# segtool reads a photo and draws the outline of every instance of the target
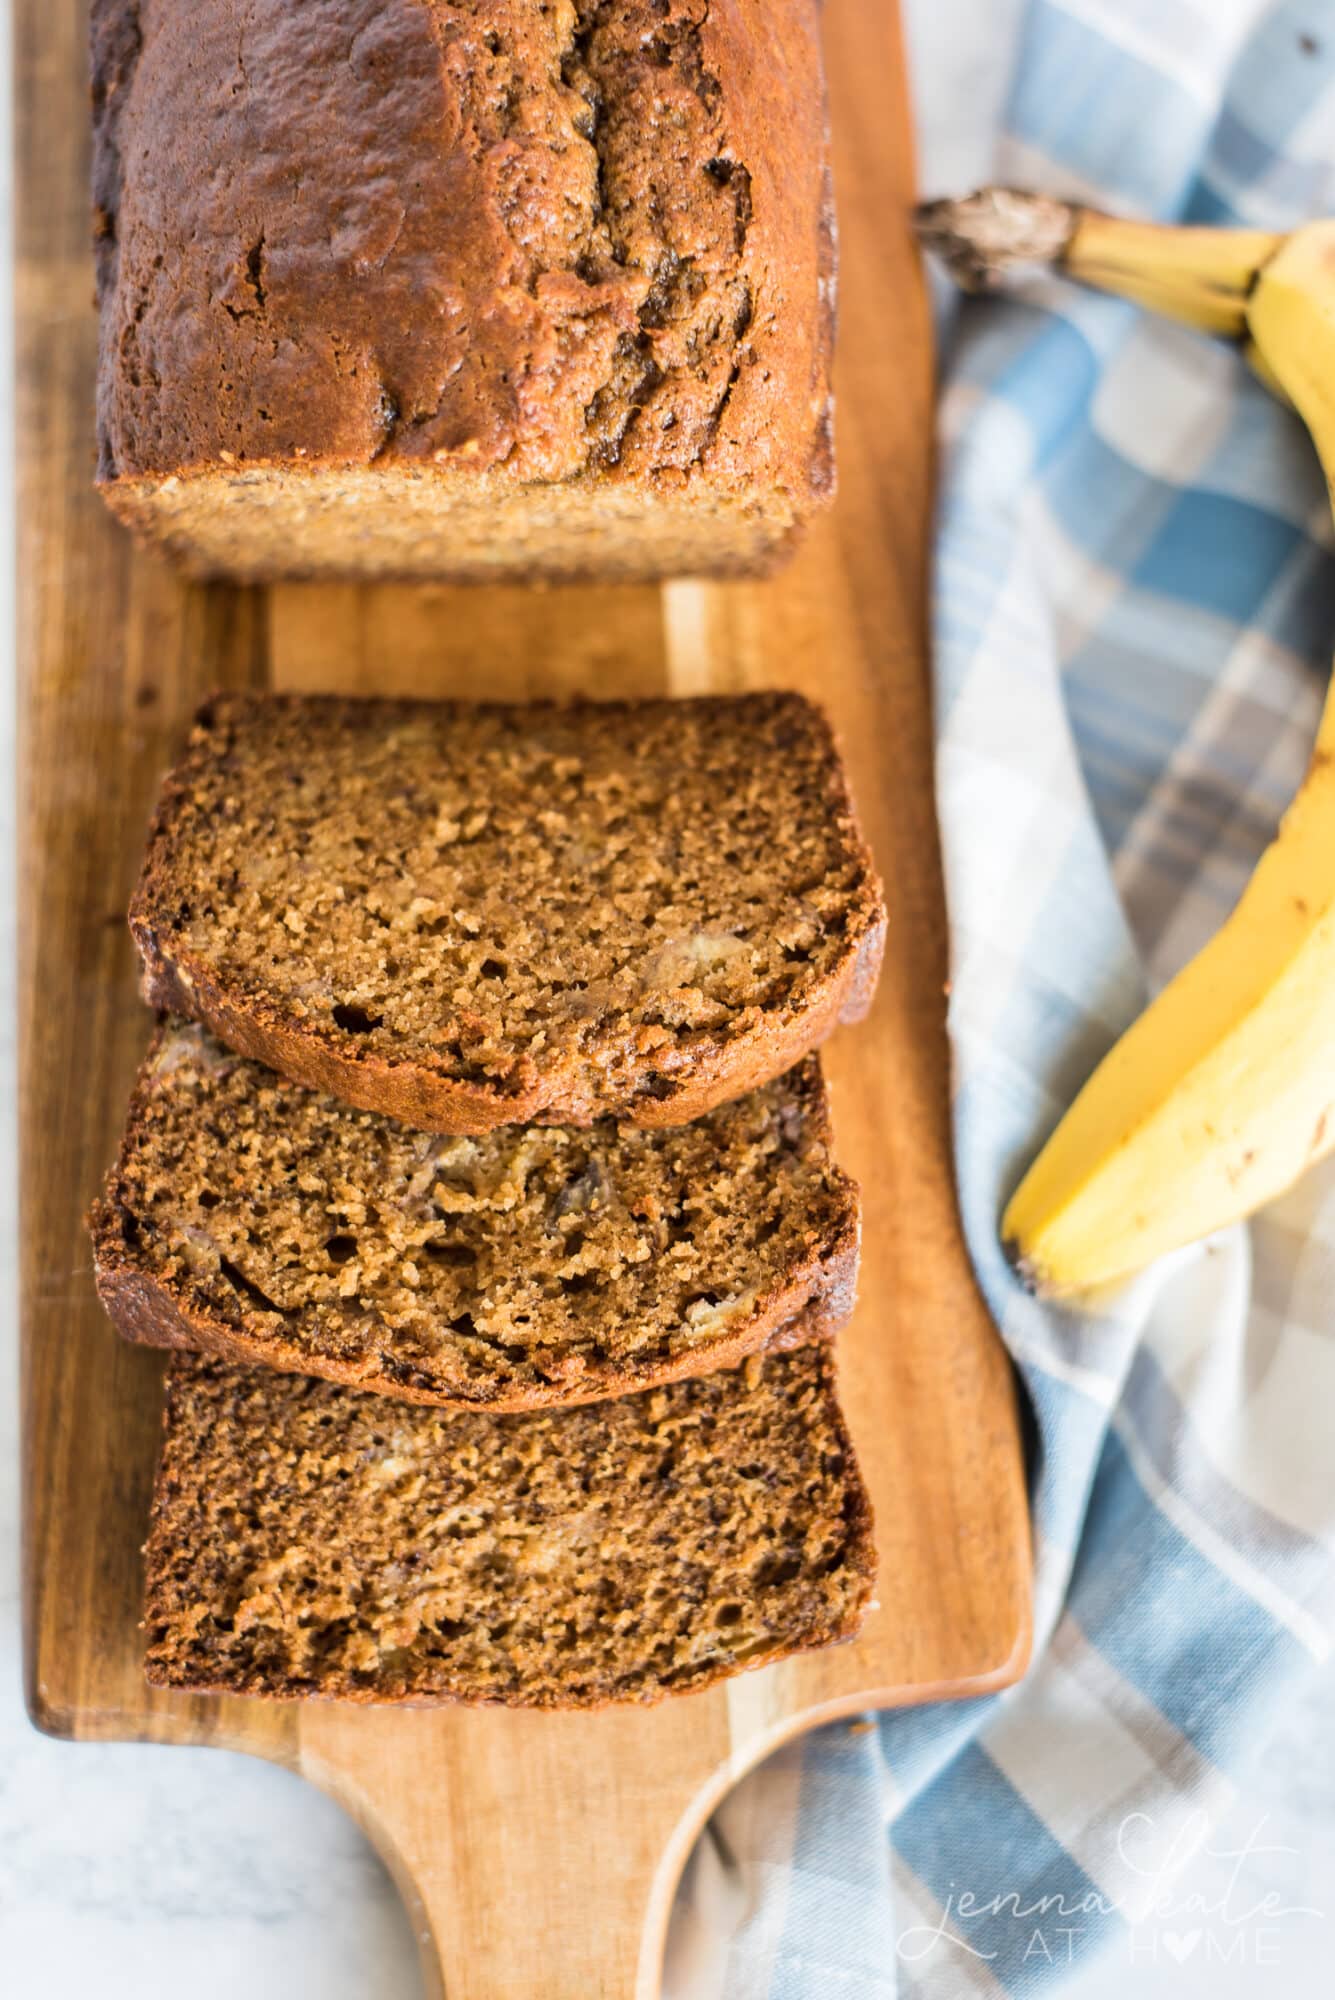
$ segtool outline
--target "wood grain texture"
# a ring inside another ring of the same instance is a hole
[[[244,1748],[299,1768],[350,1808],[386,1855],[415,1913],[431,1989],[457,2000],[646,2000],[657,1991],[663,1928],[680,1865],[716,1798],[765,1751],[822,1718],[1004,1685],[1022,1669],[1029,1645],[1028,1532],[1011,1376],[968,1269],[952,1188],[944,1020],[945,936],[933,807],[923,597],[931,422],[929,317],[905,222],[912,172],[901,59],[891,6],[828,0],[826,15],[842,236],[840,502],[789,572],[768,585],[532,593],[292,586],[263,593],[186,585],[131,548],[91,491],[94,321],[90,308],[83,8],[19,0],[16,24],[20,175],[19,264],[25,1571],[29,1707],[40,1728],[81,1737],[149,1738]],[[118,1343],[96,1305],[81,1214],[114,1150],[123,1107],[146,1033],[122,917],[156,780],[193,704],[209,687],[266,681],[285,687],[513,696],[799,686],[832,708],[890,898],[891,936],[881,993],[869,1023],[836,1036],[829,1054],[840,1156],[865,1185],[866,1245],[860,1309],[842,1345],[844,1397],[876,1505],[882,1561],[877,1606],[858,1642],[650,1711],[580,1716],[349,1709],[189,1699],[148,1690],[140,1672],[140,1555],[160,1414],[160,1360]]]

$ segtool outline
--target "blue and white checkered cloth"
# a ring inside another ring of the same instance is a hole
[[[949,352],[934,613],[939,795],[952,934],[952,1033],[959,1182],[970,1250],[1035,1412],[1036,1660],[1022,1686],[996,1698],[887,1715],[874,1727],[829,1729],[768,1763],[720,1810],[683,1883],[668,1962],[672,2000],[953,2000],[1074,1988],[1097,1950],[1120,1950],[1128,1967],[1202,1821],[1228,1805],[1243,1761],[1335,1637],[1335,1160],[1260,1217],[1154,1269],[1099,1318],[1044,1307],[1019,1290],[998,1248],[997,1216],[1020,1172],[1092,1068],[1146,999],[1219,927],[1305,770],[1335,642],[1335,570],[1328,499],[1308,440],[1229,349],[1053,279],[963,308]],[[1029,0],[997,177],[1147,215],[1280,227],[1335,210],[1335,0]]]

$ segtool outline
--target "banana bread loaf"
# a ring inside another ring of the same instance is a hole
[[[555,1708],[652,1701],[853,1633],[861,1622],[875,1573],[870,1508],[836,1401],[830,1350],[822,1343],[594,1407],[506,1416],[428,1409],[297,1376],[178,1356],[169,1376],[165,1439],[147,1547],[147,1675],[158,1686],[273,1696],[324,1696],[362,1702],[473,1702]]]
[[[128,1338],[318,1375],[421,1402],[500,1410],[589,1401],[735,1362],[782,1337],[805,1309],[807,1330],[836,1331],[853,1309],[858,1239],[857,1189],[832,1163],[827,1101],[817,1058],[690,1126],[651,1132],[606,1120],[589,1128],[510,1126],[480,1138],[436,1138],[280,1079],[191,1025],[160,1030],[133,1094],[121,1157],[91,1218],[99,1295]]]
[[[165,783],[130,917],[151,1005],[205,1022],[231,1047],[315,1088],[431,1131],[478,1134],[501,1123],[542,1119],[581,1124],[612,1114],[646,1126],[684,1123],[776,1076],[869,1003],[884,940],[884,907],[827,721],[795,694],[678,701],[516,706],[245,695],[219,696],[202,711],[181,762]]]
[[[294,575],[474,579],[748,572],[767,566],[832,488],[829,373],[834,248],[815,0],[193,0],[189,6],[93,0],[94,201],[101,335],[98,395],[99,483],[117,515],[200,573],[252,580]]]

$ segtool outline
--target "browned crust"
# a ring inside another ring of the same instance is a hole
[[[723,1662],[688,1687],[658,1688],[597,1698],[565,1700],[492,1698],[446,1691],[437,1694],[395,1698],[347,1681],[344,1675],[331,1676],[318,1690],[287,1678],[266,1680],[250,1673],[228,1678],[205,1678],[172,1671],[149,1653],[145,1662],[145,1679],[150,1685],[199,1693],[234,1694],[260,1699],[295,1699],[348,1702],[362,1706],[531,1708],[555,1711],[604,1709],[617,1706],[656,1706],[666,1699],[698,1693],[727,1680],[808,1652],[847,1642],[858,1634],[869,1608],[878,1570],[873,1508],[837,1394],[834,1349],[828,1346],[820,1364],[829,1417],[844,1455],[847,1475],[845,1514],[849,1529],[847,1570],[859,1583],[841,1619],[810,1631],[792,1643],[780,1643],[738,1667]],[[165,1446],[178,1388],[174,1368],[169,1374],[163,1421],[163,1448],[160,1454],[145,1552],[147,1586],[143,1629],[150,1629],[161,1616],[154,1595],[154,1577],[160,1565],[159,1551],[169,1547],[163,1488]],[[796,1328],[788,1346],[804,1345],[804,1335]]]
[[[617,1114],[644,1128],[684,1124],[774,1079],[827,1039],[837,1025],[861,1020],[870,1007],[885,950],[886,913],[874,862],[859,828],[843,762],[827,717],[811,703],[823,723],[828,745],[831,814],[844,816],[863,877],[863,894],[849,914],[846,951],[802,1012],[759,1021],[733,1039],[695,1048],[691,1074],[674,1073],[671,1097],[611,1096],[598,1092],[596,1067],[561,1056],[544,1072],[518,1066],[503,1088],[454,1079],[413,1062],[393,1062],[362,1052],[350,1036],[335,1041],[334,1030],[299,1028],[266,999],[230,991],[200,955],[182,950],[171,956],[159,934],[155,912],[171,903],[174,821],[195,769],[207,757],[207,734],[217,715],[249,698],[217,695],[201,706],[187,751],[163,783],[128,919],[141,959],[144,998],[151,1007],[201,1021],[233,1049],[307,1086],[429,1132],[475,1136],[513,1122],[590,1123],[599,1116]],[[282,706],[312,698],[271,695],[262,699]],[[641,1066],[645,1074],[661,1066],[658,1060]]]

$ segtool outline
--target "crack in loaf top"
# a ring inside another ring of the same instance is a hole
[[[95,1],[93,35],[99,283],[104,325],[99,403],[102,478],[260,463],[452,465],[548,482],[586,474],[681,483],[706,461],[713,476],[763,478],[801,490],[822,478],[826,383],[823,102],[812,0],[302,0]]]

